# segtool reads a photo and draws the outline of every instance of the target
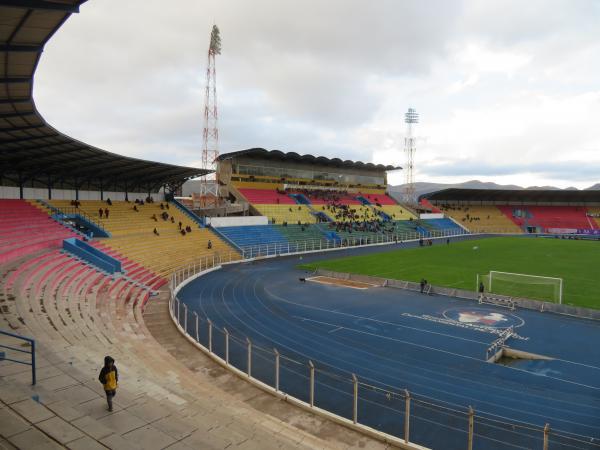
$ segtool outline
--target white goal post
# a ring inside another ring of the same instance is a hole
[[[476,291],[479,292],[481,282],[484,286],[484,292],[494,293],[514,297],[520,297],[551,301],[555,303],[562,304],[563,292],[563,279],[559,278],[527,274],[496,271],[490,271],[489,274],[483,275],[477,274]]]

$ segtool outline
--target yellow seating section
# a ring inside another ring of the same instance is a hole
[[[440,210],[468,229],[472,232],[492,232],[515,233],[522,233],[522,230],[501,211],[495,206],[457,205],[458,206],[436,205]],[[478,217],[478,220],[473,219]]]
[[[186,215],[173,205],[167,210],[160,210],[160,203],[137,205],[133,203],[114,201],[112,207],[101,201],[81,201],[80,209],[111,233],[111,238],[102,239],[102,242],[132,260],[163,276],[169,275],[177,268],[200,259],[206,256],[211,257],[217,254],[222,258],[240,259],[239,253],[206,228],[202,229]],[[69,201],[55,200],[48,202],[58,208],[72,208]],[[99,219],[98,208],[109,208],[109,218]],[[182,236],[179,230],[178,222],[182,222],[182,227],[191,226],[192,232]],[[174,218],[174,224],[169,220],[165,221],[160,217],[164,211]],[[153,233],[154,227],[159,232],[158,237]],[[209,240],[211,241],[212,249],[207,249]],[[156,215],[158,223],[151,218]],[[133,209],[134,204],[139,212]]]
[[[600,207],[589,207],[587,208],[588,212],[589,212],[596,215],[600,215]],[[589,219],[595,221],[597,227],[600,228],[600,217],[594,217]]]
[[[407,220],[414,219],[417,217],[405,208],[400,205],[384,205],[380,208],[377,209],[382,209],[388,216],[392,217],[392,220]]]
[[[258,204],[252,205],[258,210],[260,214],[268,217],[269,221],[273,221],[275,218],[275,224],[281,224],[286,221],[290,224],[297,224],[299,220],[302,223],[316,223],[317,221],[316,217],[311,214],[311,210],[305,205],[280,205]]]

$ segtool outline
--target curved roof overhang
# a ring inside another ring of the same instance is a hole
[[[470,189],[450,188],[422,195],[418,198],[438,202],[450,202],[454,201],[471,202],[485,202],[528,203],[595,203],[600,202],[600,190],[509,190],[487,189]]]
[[[386,165],[369,163],[357,162],[349,160],[343,161],[338,158],[329,158],[321,156],[316,157],[310,154],[302,155],[295,152],[283,152],[279,150],[268,150],[261,148],[254,148],[222,154],[218,157],[218,161],[222,161],[242,156],[252,158],[274,160],[285,162],[298,162],[338,168],[346,168],[359,169],[373,171],[388,171],[401,169],[401,167]]]
[[[207,174],[206,170],[154,162],[122,156],[102,150],[69,137],[49,125],[37,110],[32,95],[35,71],[45,44],[72,14],[79,12],[79,7],[87,0],[0,0],[0,185],[5,179],[19,185],[39,180],[50,185],[61,185],[76,188],[83,186],[119,190],[131,190],[135,187],[146,188],[180,184],[187,179]]]

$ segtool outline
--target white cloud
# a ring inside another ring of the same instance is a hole
[[[218,1],[181,0],[168,7],[160,0],[107,0],[83,4],[80,15],[74,15],[48,44],[38,70],[34,96],[43,115],[59,129],[89,143],[122,154],[180,164],[198,164],[201,145],[204,74],[209,33],[214,21],[222,28],[223,53],[217,60],[222,152],[257,146],[390,164],[403,164],[404,111],[413,106],[422,114],[417,134],[427,138],[419,143],[416,160],[417,180],[458,181],[475,178],[500,182],[588,186],[599,181],[596,174],[583,168],[600,162],[600,133],[596,124],[600,113],[600,28],[600,4],[593,1],[544,0],[514,1],[440,0],[434,3],[348,0],[294,2],[290,0]],[[402,180],[402,172],[390,176],[394,183]],[[568,170],[555,169],[566,163]]]

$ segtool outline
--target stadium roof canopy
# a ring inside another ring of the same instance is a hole
[[[269,151],[262,148],[254,148],[222,154],[218,157],[218,161],[222,161],[235,158],[241,156],[272,160],[276,160],[284,162],[297,162],[340,168],[351,168],[355,169],[384,171],[401,169],[401,167],[369,163],[365,163],[358,161],[356,162],[349,160],[344,161],[338,158],[316,157],[312,155],[303,155],[293,152],[284,152],[277,150],[273,150]]]
[[[144,192],[164,185],[177,186],[187,179],[206,174],[206,170],[153,162],[121,156],[96,148],[65,135],[47,124],[36,108],[32,95],[33,84],[35,71],[45,44],[72,14],[79,12],[79,7],[87,0],[0,0],[0,185],[10,182],[17,186],[41,185],[75,189],[81,188],[126,191],[142,188]]]
[[[420,196],[420,199],[424,198],[436,202],[450,202],[454,201],[469,202],[486,202],[527,203],[595,203],[600,202],[600,190],[507,190],[485,189],[470,189],[450,188],[426,194]]]

